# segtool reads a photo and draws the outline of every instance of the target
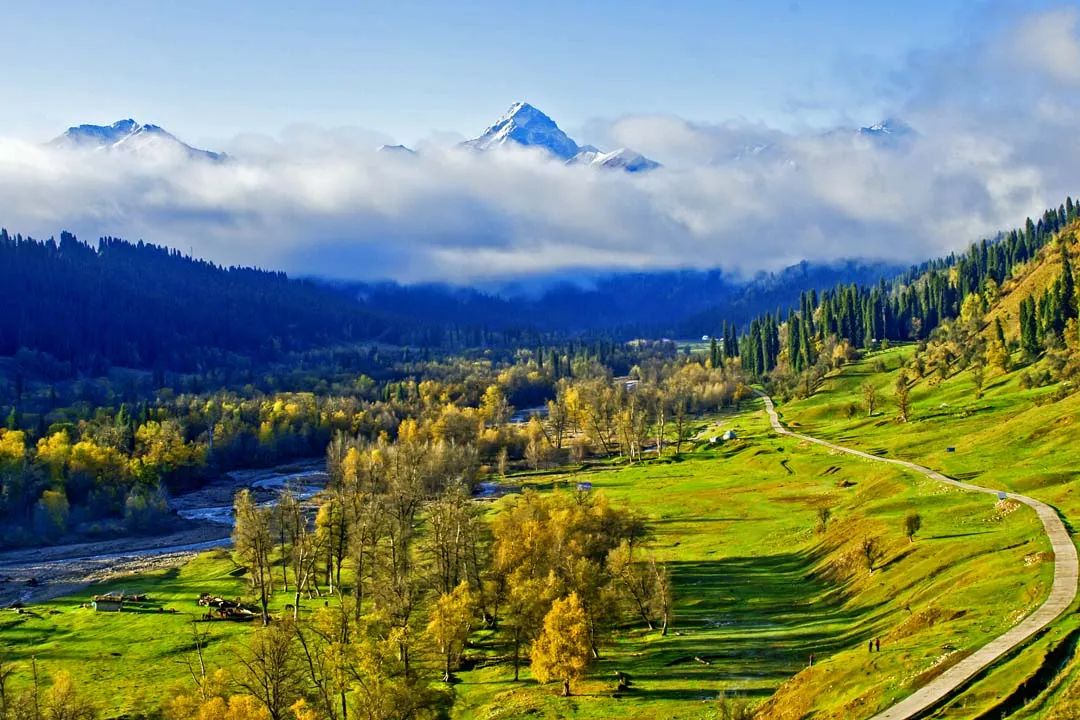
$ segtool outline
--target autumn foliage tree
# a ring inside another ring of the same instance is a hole
[[[894,396],[897,407],[898,415],[898,420],[902,423],[906,423],[910,420],[911,409],[910,388],[908,378],[905,371],[901,370],[897,376],[894,392]]]
[[[451,682],[452,673],[458,662],[473,625],[476,609],[476,600],[467,582],[463,581],[449,593],[442,594],[433,604],[427,629],[427,633],[437,647],[443,663],[443,682]]]
[[[245,489],[237,493],[234,502],[235,521],[232,536],[235,550],[247,567],[253,588],[257,594],[261,609],[263,626],[269,624],[268,604],[273,585],[272,577],[271,556],[273,545],[270,526],[270,510],[257,506],[249,490]]]
[[[537,640],[531,656],[531,665],[533,673],[540,682],[546,683],[552,680],[562,681],[563,696],[570,696],[573,683],[585,674],[592,658],[587,617],[577,593],[571,593],[568,597],[556,600],[544,619],[543,630]]]

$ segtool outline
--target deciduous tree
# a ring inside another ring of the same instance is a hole
[[[868,571],[872,574],[878,561],[883,553],[883,549],[879,539],[872,536],[863,538],[860,549],[865,561]]]
[[[863,399],[866,409],[868,417],[872,416],[876,407],[878,399],[878,392],[876,386],[871,382],[867,381],[862,384],[861,389]]]
[[[252,633],[245,648],[236,653],[239,671],[236,676],[236,684],[242,688],[264,708],[272,720],[285,720],[288,709],[299,697],[301,674],[294,635],[294,628],[291,622],[285,621],[260,629]]]
[[[270,510],[257,506],[249,490],[245,489],[237,493],[234,502],[234,514],[235,518],[232,538],[236,552],[247,567],[253,587],[257,593],[261,608],[263,625],[269,625],[268,601],[272,588],[271,550],[273,544],[270,529]]]
[[[591,646],[588,623],[585,611],[576,593],[572,593],[567,597],[554,602],[544,620],[544,628],[534,646],[531,657],[531,666],[534,674],[540,682],[545,683],[553,679],[561,680],[564,696],[570,696],[574,682],[584,675],[591,661]]]
[[[904,521],[904,529],[906,537],[912,542],[914,541],[914,536],[920,531],[922,524],[922,520],[921,515],[915,512],[907,514]]]
[[[443,682],[451,682],[452,672],[456,667],[472,628],[476,612],[476,598],[466,581],[463,581],[449,593],[442,594],[434,604],[426,631],[439,653],[443,663]]]
[[[899,421],[906,424],[910,419],[911,410],[910,389],[908,378],[906,373],[902,369],[897,376],[894,392],[894,396],[897,407]]]

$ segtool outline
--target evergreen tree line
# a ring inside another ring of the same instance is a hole
[[[365,339],[397,340],[393,322],[368,312],[345,296],[309,282],[289,279],[285,274],[244,267],[221,267],[162,247],[105,237],[93,248],[66,231],[56,240],[38,241],[0,230],[0,286],[5,289],[5,312],[0,315],[0,355],[14,355],[21,347],[44,351],[78,371],[98,375],[110,365],[187,370],[227,362],[232,354],[263,359],[278,356],[284,351]]]
[[[1032,359],[1038,357],[1047,345],[1058,345],[1064,342],[1068,322],[1078,317],[1078,302],[1076,292],[1076,281],[1067,247],[1062,245],[1061,254],[1062,269],[1054,283],[1045,289],[1040,297],[1030,296],[1022,300],[1019,307],[1020,343],[1025,358]]]
[[[152,244],[105,237],[94,247],[63,231],[58,239],[40,241],[0,229],[0,285],[4,290],[6,312],[0,314],[0,356],[13,356],[20,351],[45,353],[70,374],[101,376],[112,366],[188,373],[277,361],[296,353],[372,341],[415,347],[454,350],[469,347],[528,347],[557,336],[525,327],[490,327],[468,320],[442,323],[410,308],[378,308],[347,289],[250,267],[225,267]]]
[[[785,334],[787,355],[794,373],[801,373],[817,362],[815,347],[830,336],[856,347],[868,347],[883,340],[924,340],[945,320],[958,317],[965,300],[975,292],[992,298],[1014,269],[1032,258],[1069,224],[1080,218],[1080,205],[1070,197],[1057,210],[1047,210],[1037,222],[1029,218],[1023,227],[971,245],[967,252],[924,263],[888,281],[883,279],[875,285],[842,284],[820,293],[810,290],[802,292],[798,310],[787,313],[787,333],[779,332],[784,321],[780,310],[754,318],[736,344],[744,370],[753,376],[761,377],[775,368],[781,353],[781,336]],[[1048,329],[1060,336],[1069,317],[1075,316],[1075,294],[1071,289],[1073,281],[1071,270],[1039,300],[1029,299],[1021,308],[1022,340],[1029,351],[1036,354]]]

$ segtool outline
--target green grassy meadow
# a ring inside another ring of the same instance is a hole
[[[1025,508],[945,487],[923,477],[772,434],[759,402],[748,403],[739,411],[698,422],[699,437],[715,434],[714,427],[735,428],[740,438],[716,447],[696,442],[682,459],[595,468],[586,474],[595,490],[648,514],[655,532],[654,549],[671,567],[675,590],[675,618],[667,638],[630,623],[613,631],[589,677],[570,699],[560,698],[556,685],[538,686],[526,671],[515,684],[505,648],[486,632],[476,632],[466,655],[474,664],[453,687],[455,718],[679,718],[720,717],[719,694],[760,704],[762,718],[860,718],[887,706],[1008,627],[1042,601],[1053,572],[1037,519]],[[236,597],[246,592],[244,580],[228,574],[236,567],[224,551],[205,554],[181,568],[108,583],[73,596],[0,615],[0,640],[21,662],[35,656],[41,669],[70,671],[110,717],[138,717],[190,682],[182,659],[192,654],[191,618],[201,612],[195,601],[201,591]],[[893,365],[909,350],[896,348],[840,372],[817,397],[780,407],[784,419],[799,429],[848,444],[915,459],[956,475],[1027,492],[1058,503],[1072,491],[1049,469],[1037,480],[1005,466],[1016,460],[1034,466],[1054,453],[1011,459],[1017,448],[980,448],[987,410],[968,407],[962,380],[914,396],[917,420],[905,428],[883,416],[847,418],[842,408],[857,399],[858,389],[876,358]],[[177,613],[99,614],[79,606],[97,591],[146,592]],[[232,662],[229,642],[250,631],[250,625],[210,623],[209,666],[228,667]],[[1002,668],[1011,683],[1026,677],[1063,631],[1055,630]],[[991,378],[983,405],[1028,408],[1032,400]],[[976,685],[949,717],[974,717],[972,708],[992,706],[994,686],[984,692]],[[583,474],[552,473],[521,478],[540,488],[571,487]],[[876,537],[884,551],[871,574],[859,550],[864,537]],[[904,536],[902,519],[913,510],[922,516],[922,529],[913,543]],[[620,699],[613,697],[616,670],[633,677],[634,691]],[[832,517],[824,533],[817,530],[819,507],[830,507]],[[881,653],[867,653],[870,638],[881,638]],[[873,376],[891,393],[891,373]],[[283,593],[274,600],[278,610],[292,599]],[[492,513],[510,498],[492,502]]]
[[[9,609],[0,614],[0,638],[15,660],[36,659],[40,673],[47,675],[61,669],[70,672],[107,717],[138,716],[148,708],[158,707],[180,682],[191,682],[183,658],[195,658],[191,621],[206,612],[196,602],[201,591],[234,598],[248,592],[245,580],[229,575],[236,567],[227,551],[206,552],[180,568],[158,571],[98,585],[74,595],[27,607],[20,615]],[[167,612],[96,613],[89,605],[91,595],[111,591],[147,594]],[[210,630],[205,654],[210,667],[227,667],[232,663],[229,643],[248,631],[250,626],[225,622],[199,625]],[[25,683],[27,674],[21,672],[19,679]]]
[[[890,467],[839,455],[772,434],[758,405],[720,421],[737,429],[741,439],[715,450],[701,445],[684,460],[593,474],[594,490],[649,512],[657,532],[655,547],[672,566],[676,589],[675,635],[666,638],[634,631],[621,634],[572,701],[554,697],[554,689],[510,682],[507,666],[495,665],[463,674],[454,713],[461,718],[546,717],[708,717],[718,712],[714,699],[720,693],[762,701],[787,683],[766,709],[768,717],[867,717],[1005,628],[1041,601],[1052,571],[1039,557],[1045,550],[1035,517],[1024,510],[1002,513],[992,499],[961,493]],[[872,575],[861,562],[857,545],[868,533],[881,538],[887,552]],[[629,673],[637,681],[635,698],[611,699],[615,670]],[[902,533],[903,517],[913,509],[923,515],[924,529],[913,544]],[[824,535],[816,532],[818,506],[832,507],[833,520]],[[882,639],[882,653],[868,654],[866,640]],[[815,654],[815,667],[807,668],[810,654]]]

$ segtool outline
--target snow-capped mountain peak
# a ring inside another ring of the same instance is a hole
[[[131,118],[118,121],[106,126],[87,124],[71,127],[60,136],[49,143],[54,146],[77,147],[95,147],[114,144],[135,131],[140,125]]]
[[[895,119],[887,119],[869,126],[861,127],[858,132],[861,136],[881,141],[894,142],[912,135],[916,132],[910,126],[903,122]]]
[[[583,164],[610,169],[620,169],[630,172],[640,172],[658,168],[660,164],[628,148],[621,148],[605,153],[591,147],[589,151],[584,150],[568,162],[572,164]]]
[[[479,150],[488,150],[511,144],[540,147],[564,160],[568,160],[579,152],[579,147],[550,117],[528,103],[520,101],[513,104],[506,113],[493,124],[479,137],[465,142],[464,146]]]
[[[190,158],[217,161],[224,159],[224,154],[195,148],[185,143],[159,126],[152,124],[143,125],[130,118],[115,122],[110,125],[99,125],[85,124],[71,127],[48,144],[60,148],[96,151],[121,151],[141,153],[154,152],[178,152]]]
[[[465,142],[462,146],[476,150],[490,150],[510,145],[541,148],[570,165],[582,165],[620,169],[630,172],[644,171],[656,168],[659,164],[629,149],[622,148],[606,153],[591,145],[580,146],[562,130],[549,116],[526,102],[520,101],[514,103],[504,115],[492,125],[479,137]]]

